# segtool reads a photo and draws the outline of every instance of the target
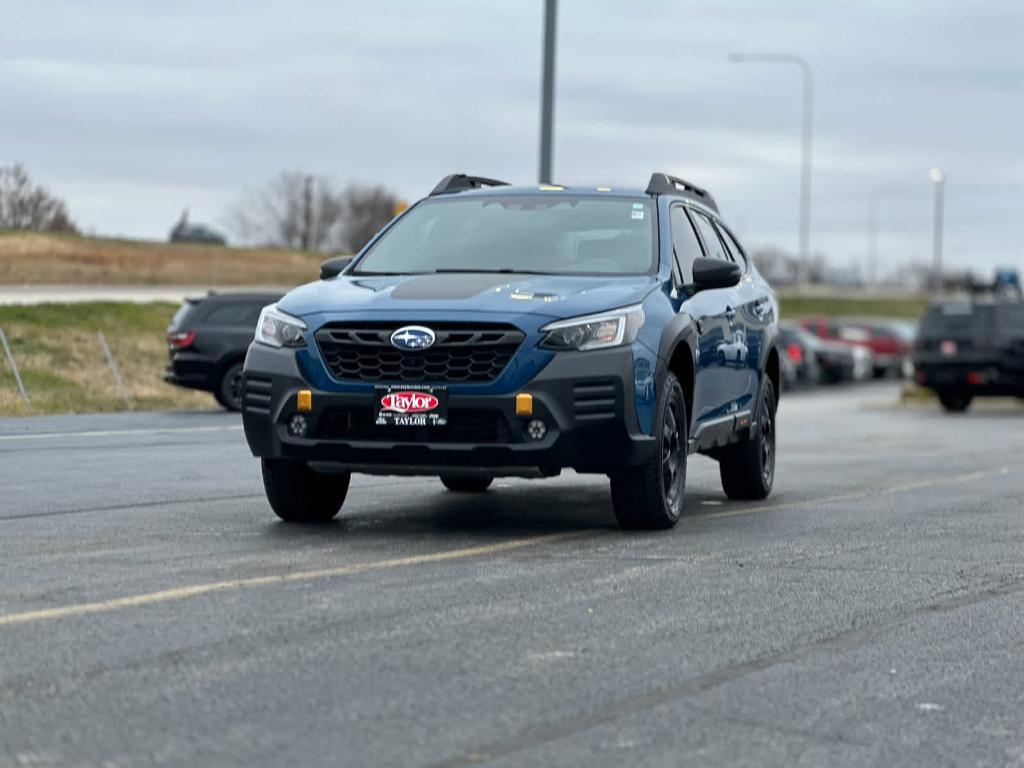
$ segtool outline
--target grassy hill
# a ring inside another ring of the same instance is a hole
[[[272,285],[295,285],[315,279],[323,255],[283,249],[244,248],[199,244],[179,244],[99,238],[63,234],[14,231],[0,231],[0,284],[69,284]]]

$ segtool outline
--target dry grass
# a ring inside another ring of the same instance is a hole
[[[136,304],[93,303],[69,305],[45,305],[26,307],[0,307],[0,326],[6,334],[36,413],[77,413],[125,410],[96,333],[102,329],[112,350],[129,394],[132,409],[199,409],[217,407],[210,394],[176,388],[163,382],[162,377],[167,358],[165,329],[176,307],[170,304]],[[0,352],[0,417],[28,415],[5,356]]]
[[[95,238],[61,234],[0,231],[0,284],[67,284],[276,285],[287,286],[300,284],[316,278],[323,255],[280,249],[235,248],[211,245],[162,243]]]

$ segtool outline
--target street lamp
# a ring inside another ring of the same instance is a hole
[[[879,206],[882,200],[903,191],[889,186],[888,188],[875,188],[869,193],[868,206],[867,276],[869,283],[874,285],[877,281],[878,263]]]
[[[933,289],[935,293],[939,293],[942,288],[943,226],[944,214],[944,189],[945,179],[944,172],[938,168],[931,168],[930,177],[934,187],[933,239],[933,262],[932,271]]]
[[[542,184],[552,183],[552,147],[556,37],[557,0],[545,0],[545,12],[542,77],[539,177],[538,182]]]
[[[800,56],[784,53],[754,53],[748,54],[734,53],[729,55],[729,61],[736,63],[777,63],[790,64],[799,67],[803,75],[802,159],[801,166],[799,244],[800,268],[799,280],[803,283],[807,279],[810,263],[810,232],[812,153],[813,87],[813,75],[810,65]]]

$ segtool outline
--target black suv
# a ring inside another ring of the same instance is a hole
[[[219,403],[229,410],[237,411],[241,409],[240,384],[243,362],[249,345],[253,339],[256,326],[262,308],[279,300],[282,295],[274,293],[212,293],[207,297],[187,299],[175,314],[167,331],[167,340],[170,359],[165,374],[165,381],[179,386],[212,392]]]
[[[922,319],[913,354],[917,383],[936,392],[943,407],[948,411],[958,412],[966,410],[975,396],[1009,396],[1024,397],[1024,302],[991,297],[965,301],[940,302],[930,306]]]

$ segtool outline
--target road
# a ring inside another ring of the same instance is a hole
[[[930,409],[893,408],[894,384],[824,390],[782,400],[776,490],[765,503],[727,502],[710,459],[690,459],[687,516],[671,533],[625,533],[615,529],[605,480],[570,474],[547,481],[502,480],[481,497],[450,494],[436,480],[357,477],[340,520],[326,527],[286,526],[272,517],[235,416],[211,413],[51,417],[0,422],[0,766],[276,765],[399,766],[1020,765],[1024,758],[1024,476],[1024,410],[1000,406],[954,418]]]

